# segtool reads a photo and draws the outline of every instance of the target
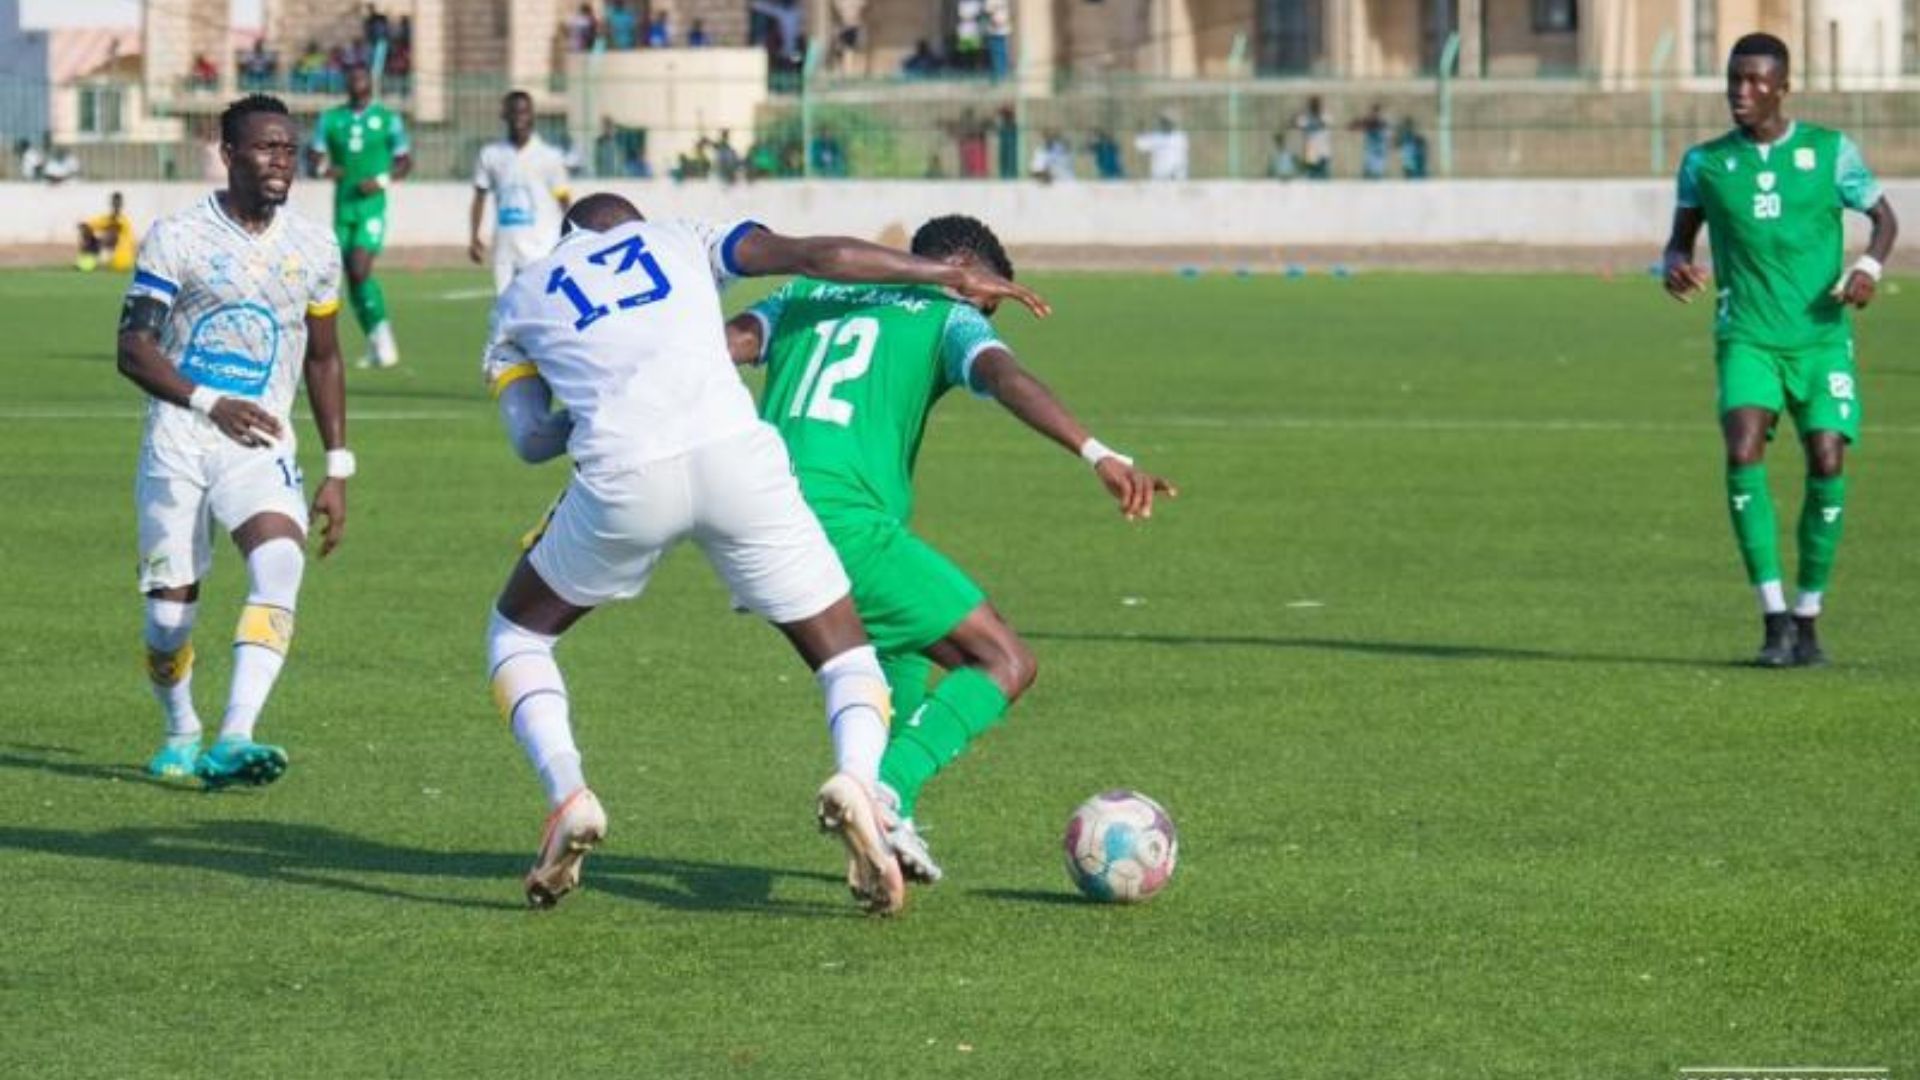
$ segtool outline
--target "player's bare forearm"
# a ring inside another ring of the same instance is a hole
[[[818,236],[793,238],[757,228],[738,240],[734,255],[740,267],[749,275],[777,275],[796,274],[846,283],[900,283],[951,286],[959,284],[959,268],[850,237]]]
[[[397,181],[404,179],[411,173],[413,162],[410,155],[403,154],[395,157],[389,175],[392,180]]]
[[[1046,386],[1020,366],[1012,354],[1004,349],[990,348],[974,360],[974,377],[977,383],[1007,410],[1031,429],[1057,443],[1071,453],[1077,454],[1088,436],[1087,430]]]
[[[487,194],[482,189],[475,187],[470,212],[470,230],[469,253],[473,262],[480,262],[484,253],[484,246],[481,235],[481,231]]]
[[[1669,239],[1664,253],[1663,286],[1670,295],[1683,302],[1689,302],[1693,294],[1706,286],[1706,275],[1692,262],[1699,232],[1705,217],[1697,207],[1678,207],[1675,212]]]
[[[1883,264],[1889,259],[1899,232],[1899,226],[1897,216],[1889,201],[1884,196],[1866,211],[1872,226],[1867,252],[1870,257]]]
[[[118,338],[117,365],[120,374],[134,383],[150,396],[183,407],[188,406],[195,384],[180,373],[164,356],[156,336],[152,332],[123,329]]]
[[[759,318],[751,314],[740,314],[726,323],[726,331],[730,357],[733,363],[739,366],[751,365],[759,361],[762,352],[764,327]]]
[[[307,318],[309,336],[304,364],[304,377],[311,410],[324,447],[329,450],[345,448],[346,444],[345,370],[338,341],[336,314]]]

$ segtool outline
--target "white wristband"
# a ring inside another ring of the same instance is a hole
[[[392,180],[390,173],[379,173],[374,178],[378,186],[384,190],[390,187]]]
[[[188,399],[188,404],[191,410],[203,416],[210,416],[211,410],[224,396],[206,386],[196,386],[191,392]]]
[[[357,464],[355,456],[351,450],[340,448],[327,450],[325,456],[326,475],[327,479],[348,479],[355,475]]]
[[[1079,454],[1089,465],[1097,467],[1100,462],[1108,457],[1113,457],[1125,465],[1133,466],[1133,459],[1113,450],[1095,438],[1090,436],[1080,445]]]
[[[1877,259],[1870,255],[1862,254],[1852,266],[1852,271],[1864,273],[1877,283],[1881,280],[1884,270],[1883,264]]]

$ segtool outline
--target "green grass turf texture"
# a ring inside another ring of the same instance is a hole
[[[1860,332],[1867,419],[1826,631],[1833,667],[1784,673],[1744,669],[1760,629],[1724,519],[1707,306],[1678,307],[1645,278],[1036,276],[1059,310],[1047,323],[1005,311],[1003,333],[1104,439],[1181,482],[1182,495],[1142,527],[1121,523],[1086,469],[989,405],[955,396],[937,412],[922,459],[919,528],[976,575],[1040,655],[1040,682],[1002,729],[931,786],[921,812],[950,877],[892,922],[858,917],[844,893],[838,849],[814,833],[809,799],[831,762],[813,681],[774,631],[738,615],[693,550],[670,559],[646,597],[586,619],[561,647],[588,769],[613,821],[581,891],[550,914],[522,911],[519,884],[545,813],[537,786],[485,689],[482,626],[520,537],[567,475],[512,460],[476,374],[488,303],[480,274],[388,275],[405,366],[350,375],[351,441],[361,460],[345,547],[306,575],[298,642],[260,731],[291,749],[291,773],[272,789],[208,795],[149,784],[136,771],[160,730],[141,672],[131,488],[141,398],[111,367],[119,284],[108,276],[9,272],[0,288],[7,714],[0,750],[0,891],[8,918],[0,987],[5,1072],[17,1075],[860,1077],[1667,1077],[1687,1065],[1876,1065],[1920,1071],[1920,937],[1914,930],[1920,535],[1920,367],[1914,286],[1867,313]],[[1061,868],[1062,823],[1084,796],[1130,786],[1161,799],[1181,826],[1182,864],[1167,893],[1137,909],[1078,901]],[[244,573],[225,545],[203,595],[197,688],[202,715],[217,722]],[[1783,441],[1772,458],[1785,532],[1798,510],[1799,449]],[[322,471],[304,405],[298,417],[308,477]]]

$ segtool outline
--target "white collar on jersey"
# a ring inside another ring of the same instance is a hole
[[[287,204],[277,207],[272,219],[265,230],[257,234],[251,232],[231,217],[221,203],[219,189],[207,195],[206,205],[210,214],[228,229],[250,242],[258,242],[267,240],[276,236],[286,216]]]

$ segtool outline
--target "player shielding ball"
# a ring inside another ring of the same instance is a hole
[[[1786,118],[1781,108],[1790,84],[1786,44],[1768,34],[1749,34],[1734,44],[1727,68],[1727,97],[1736,129],[1689,150],[1679,170],[1676,213],[1665,254],[1665,288],[1683,302],[1706,287],[1706,275],[1692,261],[1699,229],[1709,227],[1717,283],[1716,342],[1718,405],[1726,452],[1726,485],[1735,536],[1763,612],[1764,638],[1756,663],[1771,667],[1823,663],[1816,627],[1844,526],[1846,446],[1859,438],[1862,412],[1849,312],[1870,302],[1898,232],[1895,214],[1851,139],[1838,131]],[[1783,410],[1791,415],[1805,449],[1807,476],[1798,532],[1798,596],[1790,614],[1784,593],[1775,513],[1763,462],[1766,445]],[[1842,211],[1862,211],[1873,223],[1867,253],[1844,268]]]
[[[316,123],[308,163],[320,175],[335,181],[334,230],[345,261],[350,304],[368,343],[369,352],[361,366],[391,367],[399,363],[399,352],[389,317],[383,286],[374,275],[374,260],[382,252],[388,232],[388,189],[411,172],[411,143],[402,116],[372,98],[372,78],[366,66],[356,66],[346,71],[348,102],[324,112]]]
[[[288,766],[284,749],[253,741],[255,724],[282,667],[293,635],[308,518],[289,411],[302,375],[326,455],[327,475],[311,508],[326,523],[322,557],[340,543],[346,523],[346,481],[355,467],[345,443],[344,375],[336,336],[340,262],[333,236],[285,207],[301,144],[284,104],[257,94],[235,102],[221,115],[222,153],[228,168],[228,187],[158,222],[142,246],[120,320],[118,370],[150,396],[135,488],[140,550],[139,587],[147,597],[145,635],[151,686],[166,715],[166,739],[147,769],[163,779],[197,776],[209,787],[270,783]],[[202,753],[201,726],[190,693],[199,584],[211,567],[213,522],[229,533],[247,564],[249,588],[236,633],[231,692],[218,739]]]
[[[570,203],[569,180],[564,155],[535,132],[533,98],[523,90],[509,92],[502,101],[502,119],[506,127],[506,138],[486,145],[476,160],[470,216],[469,256],[476,265],[485,260],[488,251],[481,232],[487,201],[490,195],[495,206],[492,257],[496,293],[503,292],[519,270],[550,252],[559,238],[561,221]]]
[[[793,273],[856,281],[890,280],[943,286],[986,305],[1009,296],[1043,312],[1039,297],[990,273],[924,259],[847,238],[786,238],[744,221],[722,226],[676,221],[648,222],[622,197],[597,193],[578,202],[567,215],[570,231],[551,254],[522,271],[498,302],[483,366],[516,450],[528,462],[570,453],[575,472],[542,533],[511,574],[489,623],[489,675],[496,702],[540,775],[552,811],[525,887],[530,904],[549,907],[578,884],[582,857],[604,838],[608,819],[586,782],[572,734],[566,689],[552,652],[560,635],[598,605],[639,595],[665,552],[684,540],[696,543],[745,606],[776,624],[815,673],[824,695],[837,770],[818,792],[819,822],[842,839],[850,858],[849,884],[869,911],[898,911],[906,896],[900,866],[884,835],[891,823],[874,795],[887,737],[889,694],[881,669],[849,597],[846,575],[800,492],[779,435],[762,421],[730,361],[718,286],[738,276]]]
[[[898,817],[888,837],[909,877],[932,883],[942,875],[913,819],[925,783],[999,722],[1037,676],[1033,653],[965,572],[909,528],[914,500],[911,477],[931,410],[954,387],[994,400],[1035,431],[1086,460],[1130,521],[1150,516],[1156,494],[1175,495],[1173,484],[1134,467],[1132,460],[1095,440],[1046,386],[1025,371],[988,321],[995,303],[973,304],[932,287],[852,287],[799,277],[728,323],[729,348],[737,364],[765,364],[768,373],[760,415],[784,437],[804,494],[852,580],[852,595],[886,673],[897,718],[881,766],[881,799]],[[957,215],[931,219],[910,242],[914,255],[1011,279],[1014,268],[993,232],[976,219]],[[948,673],[928,692],[934,665]]]

